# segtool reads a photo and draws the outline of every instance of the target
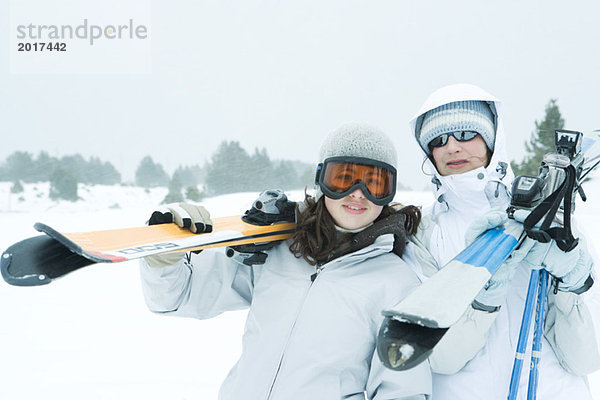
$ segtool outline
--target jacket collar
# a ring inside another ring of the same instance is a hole
[[[392,251],[394,243],[394,234],[385,234],[376,238],[373,243],[363,248],[348,254],[343,255],[328,262],[322,265],[323,268],[335,265],[339,267],[346,265],[351,265]]]

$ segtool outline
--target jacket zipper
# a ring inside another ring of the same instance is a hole
[[[316,269],[316,272],[310,276],[310,283],[307,290],[301,305],[298,311],[288,335],[288,337],[279,361],[276,372],[274,376],[267,396],[267,400],[270,399],[279,373],[283,362],[284,356],[286,352],[287,346],[292,335],[298,318],[303,308],[307,298],[314,283],[317,278],[322,271],[324,267],[319,265]]]
[[[316,272],[310,276],[311,282],[312,284],[315,281],[318,276],[322,271],[324,266],[318,265],[316,269]]]

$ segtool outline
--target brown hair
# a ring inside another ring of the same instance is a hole
[[[304,210],[297,212],[297,220],[296,229],[289,248],[296,258],[302,258],[311,265],[322,264],[331,260],[331,256],[343,241],[349,240],[352,235],[340,235],[336,228],[334,220],[326,208],[323,195],[316,202],[313,197],[305,195]],[[415,235],[421,219],[421,212],[419,208],[414,206],[408,206],[399,209],[386,204],[375,222],[395,214],[404,214],[404,228],[406,235]]]

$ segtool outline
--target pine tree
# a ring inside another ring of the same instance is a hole
[[[555,145],[555,130],[564,128],[564,120],[561,115],[556,99],[551,99],[545,109],[545,117],[541,122],[535,121],[535,130],[531,135],[529,142],[526,145],[527,154],[521,163],[512,162],[512,167],[516,175],[525,175],[536,176],[542,159],[545,154],[556,150]]]
[[[14,194],[23,193],[24,191],[23,185],[22,185],[20,180],[16,180],[13,184],[10,191]]]
[[[21,180],[25,182],[34,182],[31,175],[33,164],[33,157],[30,153],[21,151],[15,151],[6,158],[4,169],[5,175],[4,179],[12,181]]]
[[[84,183],[95,184],[113,185],[121,182],[121,175],[111,163],[107,162],[103,162],[97,157],[91,157],[85,167],[85,179]]]
[[[252,178],[247,181],[246,191],[259,191],[263,190],[262,188],[274,186],[274,178],[280,173],[274,166],[267,153],[265,148],[261,149],[255,148],[254,154],[250,157],[246,172],[247,176]]]
[[[177,172],[173,174],[173,175],[169,183],[168,189],[169,189],[168,193],[164,199],[163,198],[162,204],[166,204],[182,202],[185,200],[182,194],[182,185],[181,180]]]
[[[269,187],[278,188],[285,190],[294,189],[299,188],[299,179],[292,162],[287,160],[284,160],[273,163],[273,173],[269,183]]]
[[[251,161],[250,157],[237,141],[223,141],[215,153],[211,156],[211,162],[207,168],[206,175],[206,187],[211,195],[215,195],[248,191],[251,184],[254,178],[249,172]]]
[[[188,200],[195,202],[200,202],[204,197],[204,193],[200,191],[199,190],[196,186],[190,186],[186,188],[185,194],[185,198]]]
[[[146,188],[151,187],[168,186],[170,180],[168,175],[163,168],[161,164],[155,163],[150,156],[146,156],[141,161],[135,173],[135,182],[137,186],[146,187]]]
[[[31,172],[32,177],[34,182],[40,182],[49,181],[52,173],[58,166],[58,161],[56,158],[52,157],[45,151],[41,151],[36,158],[33,164]]]
[[[178,175],[181,181],[182,185],[187,186],[194,186],[199,184],[203,182],[205,178],[205,171],[201,166],[197,165],[191,166],[180,166],[174,171]]]
[[[77,180],[71,172],[59,167],[57,167],[50,178],[50,188],[49,197],[54,200],[62,199],[72,201],[77,201],[79,197],[77,192],[78,188]]]

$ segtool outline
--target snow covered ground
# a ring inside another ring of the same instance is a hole
[[[47,286],[31,287],[13,287],[2,281],[0,285],[0,399],[215,399],[221,382],[239,356],[245,315],[243,311],[227,313],[210,320],[203,321],[154,315],[148,311],[143,301],[136,261],[113,265],[95,265],[76,272]],[[50,201],[47,197],[48,184],[27,184],[23,194],[10,194],[10,183],[0,182],[0,251],[17,241],[37,234],[32,227],[34,222],[44,222],[63,231],[79,231],[143,225],[154,208],[166,196],[166,189],[145,190],[140,188],[96,186],[80,187],[79,194],[84,200],[75,203]],[[596,246],[600,249],[600,185],[594,182],[586,187],[590,202],[578,206],[577,214]],[[215,217],[243,212],[256,197],[258,193],[241,193],[206,199],[203,203]],[[395,199],[406,204],[428,204],[433,200],[429,192],[400,192]],[[589,377],[595,399],[600,399],[600,372]],[[302,192],[292,192],[291,197],[296,200],[302,198]]]

